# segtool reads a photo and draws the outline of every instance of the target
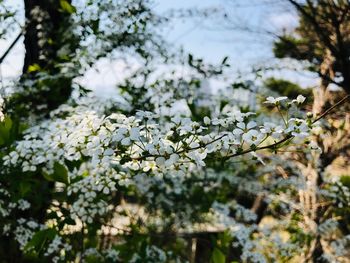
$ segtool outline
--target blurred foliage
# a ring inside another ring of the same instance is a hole
[[[318,73],[321,79],[334,83],[350,92],[350,35],[350,2],[347,0],[334,1],[322,0],[301,2],[292,0],[288,0],[296,9],[299,15],[299,24],[292,33],[286,33],[278,38],[275,42],[273,50],[276,57],[281,58],[292,58],[301,61],[308,62],[305,69]],[[327,67],[327,72],[324,68]]]
[[[264,87],[265,87],[277,93],[282,96],[285,96],[295,98],[300,94],[308,98],[308,101],[312,101],[313,93],[311,88],[303,88],[301,87],[297,84],[287,80],[283,79],[279,79],[271,77],[272,78],[267,78],[263,83]]]

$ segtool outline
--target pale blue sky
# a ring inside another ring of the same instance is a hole
[[[244,30],[239,30],[239,28],[249,27],[255,30],[268,30],[280,33],[282,28],[291,28],[297,24],[297,18],[292,14],[292,9],[285,5],[269,5],[265,4],[266,0],[189,0],[179,0],[175,1],[167,0],[159,0],[155,6],[159,12],[164,12],[172,8],[204,8],[213,7],[229,14],[233,22],[224,24],[219,17],[205,20],[196,19],[183,22],[177,20],[172,29],[165,34],[171,42],[179,45],[183,45],[185,49],[207,59],[211,62],[219,61],[223,57],[228,55],[233,61],[237,60],[237,64],[250,64],[272,57],[271,44],[272,37],[266,33],[258,34],[251,33]],[[231,26],[231,29],[226,28]]]
[[[161,14],[171,9],[196,7],[200,9],[214,7],[221,11],[227,12],[231,18],[231,22],[225,24],[218,15],[210,19],[176,20],[167,28],[163,32],[166,39],[176,46],[183,46],[185,50],[212,63],[220,62],[224,56],[229,56],[233,72],[241,71],[243,74],[254,66],[262,65],[267,66],[273,62],[273,58],[271,42],[272,38],[267,34],[260,34],[250,33],[245,30],[239,30],[244,28],[262,29],[281,33],[282,28],[290,29],[297,24],[297,18],[286,5],[276,5],[280,1],[261,0],[158,0],[153,2],[155,10]],[[82,82],[91,88],[98,89],[102,86],[109,89],[113,89],[115,83],[121,79],[117,76],[121,74],[122,64],[103,60],[98,65],[100,74],[93,70],[89,71]],[[2,78],[11,78],[20,74],[23,62],[23,44],[19,42],[1,66]],[[307,84],[314,83],[314,78],[291,73],[286,71],[281,71],[274,74]],[[0,41],[0,55],[10,43],[5,41]],[[22,6],[22,0],[11,0],[15,6]]]

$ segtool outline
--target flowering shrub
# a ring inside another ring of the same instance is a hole
[[[350,176],[336,174],[331,164],[341,158],[348,162],[350,117],[341,118],[350,110],[345,107],[335,114],[337,118],[332,119],[329,113],[345,101],[346,97],[317,117],[303,111],[311,107],[302,94],[290,100],[280,94],[290,94],[283,81],[280,89],[268,90],[251,81],[230,80],[228,56],[217,65],[205,64],[202,59],[180,52],[170,55],[158,27],[173,23],[170,18],[157,15],[152,2],[147,0],[52,1],[50,5],[42,0],[32,7],[25,5],[25,12],[13,12],[0,0],[0,16],[5,22],[1,36],[9,35],[11,21],[24,31],[26,55],[22,76],[15,84],[1,83],[7,89],[0,101],[0,262],[296,262],[320,261],[331,262],[348,262],[350,241],[349,208]],[[120,96],[118,102],[90,97],[80,78],[102,58],[127,59],[123,81],[117,85]],[[210,87],[212,80],[227,87],[212,93]],[[16,16],[26,14],[26,25],[21,26]],[[201,11],[189,12],[189,16],[200,15]]]
[[[187,117],[176,116],[163,118],[158,114],[146,111],[138,111],[133,117],[118,112],[104,115],[108,111],[108,105],[92,109],[84,100],[76,106],[64,105],[52,112],[49,120],[45,120],[25,131],[22,138],[9,147],[3,158],[2,176],[15,176],[11,182],[24,178],[24,182],[17,197],[2,187],[1,221],[5,223],[2,229],[3,234],[13,236],[21,248],[26,254],[49,259],[55,262],[73,260],[78,257],[109,261],[126,260],[137,263],[141,255],[124,253],[118,242],[110,246],[97,248],[95,243],[104,232],[136,231],[133,225],[138,224],[130,213],[131,208],[125,205],[125,200],[137,198],[130,203],[144,208],[144,214],[147,219],[133,235],[140,234],[153,228],[163,231],[168,227],[179,230],[201,221],[209,221],[218,216],[216,212],[206,219],[211,213],[211,207],[216,211],[217,199],[192,201],[200,187],[205,187],[198,193],[214,194],[226,180],[233,180],[234,176],[225,174],[223,178],[215,170],[216,164],[229,165],[232,160],[245,155],[250,159],[265,163],[259,152],[268,150],[275,152],[288,147],[303,147],[310,144],[306,139],[309,135],[314,123],[311,118],[302,119],[282,112],[300,105],[305,99],[301,97],[288,102],[286,97],[276,98],[269,97],[266,102],[277,108],[281,115],[281,122],[260,122],[255,113],[232,110],[212,119],[206,116],[200,121],[193,121]],[[28,212],[36,205],[26,181],[45,181],[52,185],[49,195],[51,201],[47,206],[47,216],[43,222],[35,222]],[[176,254],[165,252],[147,240],[148,245],[144,247],[146,255],[153,257],[152,262],[168,262],[169,258],[177,258]],[[236,215],[248,222],[255,219],[254,213],[250,213],[240,205],[235,203]],[[248,245],[247,239],[240,235],[237,243],[244,247]],[[127,214],[127,221],[115,223]],[[10,220],[13,215],[18,217],[16,221]],[[244,253],[242,259],[251,260]],[[229,224],[234,230],[237,224]],[[143,253],[138,249],[131,252]],[[90,239],[87,243],[84,238]],[[128,238],[124,236],[126,243]]]

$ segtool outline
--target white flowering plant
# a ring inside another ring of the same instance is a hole
[[[128,222],[123,224],[124,231],[130,231],[137,226],[139,234],[154,228],[161,232],[170,227],[174,230],[206,220],[205,215],[220,193],[226,178],[216,179],[215,171],[221,165],[227,165],[228,171],[232,160],[246,156],[250,159],[264,162],[260,154],[264,151],[278,152],[280,149],[304,147],[309,143],[305,140],[314,124],[310,118],[300,119],[282,117],[282,123],[259,123],[254,113],[249,112],[229,111],[214,118],[206,116],[199,122],[179,115],[164,119],[157,113],[145,111],[137,111],[133,117],[117,112],[105,116],[106,108],[91,110],[84,101],[74,107],[65,104],[52,113],[50,118],[26,130],[18,141],[9,147],[3,148],[3,161],[2,177],[12,192],[16,192],[15,188],[20,190],[18,196],[29,199],[24,204],[10,205],[2,216],[2,221],[7,222],[4,233],[15,238],[26,253],[40,257],[66,261],[79,257],[86,257],[81,254],[88,249],[96,249],[93,244],[106,229],[118,231],[118,225],[112,221],[131,210],[124,203],[130,203],[144,208],[144,215],[129,215]],[[45,222],[38,222],[34,227],[28,226],[26,230],[20,231],[32,218],[28,218],[38,205],[35,197],[46,198],[43,202],[49,200]],[[34,193],[29,190],[34,185],[43,183],[53,190],[45,193]],[[10,218],[14,215],[24,214],[20,222],[13,222]],[[84,244],[83,252],[77,239],[81,239]],[[283,100],[269,98],[267,102],[279,101]],[[148,222],[140,222],[141,218],[147,218]],[[103,249],[97,253],[103,258]],[[124,254],[116,248],[116,253]]]
[[[156,70],[161,60],[149,61],[164,50],[153,27],[167,20],[154,14],[147,1],[75,1],[75,7],[62,0],[59,12],[70,10],[68,27],[55,40],[59,50],[48,66],[31,65],[29,74],[24,74],[11,90],[11,94],[0,98],[0,259],[4,261],[37,262],[279,262],[308,261],[312,256],[330,262],[345,262],[349,245],[349,206],[350,186],[348,176],[335,179],[320,166],[320,157],[337,144],[325,144],[330,134],[342,142],[347,141],[347,123],[335,126],[319,123],[337,104],[318,117],[303,111],[308,106],[303,95],[291,98],[270,93],[251,81],[228,84],[223,73],[228,64],[228,58],[224,58],[218,66],[208,65],[190,55],[180,56],[181,72],[177,60],[173,71]],[[115,54],[116,46],[120,47],[117,56],[129,59],[125,51],[130,50],[146,63],[117,85],[121,95],[118,101],[93,98],[76,80],[101,57]],[[211,92],[210,85],[213,81],[224,82],[228,88]],[[33,11],[37,20],[44,19],[47,14],[36,7]],[[45,34],[41,34],[40,42],[46,41]]]

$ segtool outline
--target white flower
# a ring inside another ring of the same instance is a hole
[[[288,127],[286,130],[287,134],[289,132],[294,136],[300,138],[304,138],[308,136],[309,134],[309,128],[305,121],[301,119],[300,119],[293,118],[288,121]]]
[[[104,152],[103,154],[106,156],[110,156],[114,154],[114,150],[111,148],[107,148]]]
[[[136,112],[136,116],[142,119],[152,119],[158,117],[157,114],[154,113],[149,111],[140,111],[140,110]]]
[[[127,146],[131,145],[131,141],[130,138],[126,137],[127,138],[122,139],[121,143],[123,146]]]
[[[26,210],[26,209],[30,208],[30,203],[27,201],[23,199],[19,199],[21,200],[18,200],[18,209],[22,210]]]
[[[267,104],[272,104],[276,105],[280,103],[278,102],[285,100],[289,98],[284,96],[276,98],[275,98],[271,96],[270,96],[265,99],[267,100],[263,102]]]
[[[180,158],[178,154],[177,154],[174,153],[170,155],[169,159],[166,160],[165,163],[166,166],[170,166],[176,163],[177,163],[177,162],[179,159]]]
[[[249,121],[247,124],[243,122],[236,123],[238,124],[236,126],[239,128],[234,129],[233,132],[234,135],[239,135],[244,133],[253,128],[257,126],[256,122],[252,121]]]
[[[108,249],[105,251],[106,257],[107,258],[113,260],[111,261],[115,261],[117,260],[119,255],[119,251],[117,251],[113,249]]]
[[[292,103],[296,103],[300,105],[301,104],[305,101],[306,98],[302,95],[298,95],[296,99],[292,100]]]
[[[205,164],[203,160],[206,158],[207,154],[207,152],[205,148],[204,150],[196,151],[192,151],[187,154],[187,155],[190,159],[194,160],[197,165],[200,166],[205,166]]]
[[[257,123],[256,125],[256,122],[252,121],[250,121],[246,124],[242,122],[238,123],[237,126],[238,127],[244,130],[249,130],[255,127],[256,127]]]
[[[273,123],[267,122],[260,128],[260,132],[264,134],[270,135],[274,138],[279,138],[283,132],[283,128],[280,126]]]
[[[188,133],[192,131],[193,131],[193,130],[197,125],[197,123],[196,122],[192,122],[190,118],[185,118],[181,119],[181,126],[179,127],[180,133],[180,135],[183,135]]]
[[[136,127],[132,127],[134,128],[131,128],[130,133],[130,140],[136,141],[139,140],[140,134],[140,128]]]
[[[113,140],[118,142],[122,140],[124,137],[125,139],[125,136],[128,130],[124,127],[120,127],[122,128],[119,128],[115,134],[113,136]]]
[[[173,117],[172,116],[171,121],[176,124],[180,124],[181,123],[181,119],[180,115],[177,115]]]
[[[223,120],[222,119],[214,118],[212,121],[212,125],[222,125]]]
[[[245,142],[249,145],[253,145],[257,146],[262,140],[264,137],[264,135],[256,130],[250,130],[246,133],[244,133],[242,137]]]
[[[5,224],[3,227],[3,234],[7,235],[8,233],[11,229],[11,225],[9,224]]]
[[[311,141],[309,145],[308,145],[310,150],[315,151],[317,153],[322,153],[322,150],[315,141]]]
[[[157,166],[155,162],[153,161],[148,161],[144,162],[144,164],[143,171],[145,172],[149,171],[153,171],[157,169]]]
[[[237,111],[233,111],[227,112],[227,115],[232,121],[243,122],[244,118],[245,117],[249,115],[248,113],[248,115],[244,113],[241,112],[241,111],[235,110]]]
[[[135,160],[128,162],[125,164],[126,167],[132,170],[136,170],[135,171],[139,169],[140,168],[140,164],[139,161]]]
[[[220,142],[224,150],[228,150],[233,145],[240,145],[241,143],[239,139],[233,134],[228,133],[225,137],[222,138]],[[212,152],[217,149],[217,147],[214,143],[213,147],[211,147],[207,148],[207,152]],[[211,149],[212,148],[214,149]]]
[[[209,117],[205,116],[203,119],[204,124],[206,125],[210,125],[211,121]]]
[[[156,164],[159,166],[163,166],[165,163],[166,159],[163,157],[157,157],[156,160]]]

